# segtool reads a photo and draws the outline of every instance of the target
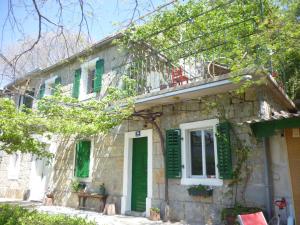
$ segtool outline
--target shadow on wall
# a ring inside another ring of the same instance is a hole
[[[116,212],[120,213],[123,184],[123,175],[124,141],[124,133],[128,131],[143,127],[143,123],[139,121],[128,122],[126,120],[123,124],[113,129],[107,134],[101,134],[90,138],[94,143],[94,148],[92,151],[92,157],[91,164],[92,162],[91,180],[90,182],[86,182],[88,187],[88,191],[93,192],[97,192],[101,184],[104,183],[108,196],[107,203],[116,203]],[[57,144],[57,149],[50,182],[50,187],[54,192],[55,197],[54,202],[55,205],[60,205],[72,207],[77,207],[78,203],[77,195],[71,191],[71,183],[74,178],[74,172],[75,144],[77,140],[71,137],[60,140]],[[98,208],[99,202],[89,198],[86,203],[88,207],[94,208]]]

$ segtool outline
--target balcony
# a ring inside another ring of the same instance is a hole
[[[187,60],[180,60],[180,62],[175,64],[159,59],[147,58],[146,60],[142,60],[130,62],[117,67],[113,68],[114,77],[116,78],[115,85],[121,88],[124,86],[121,77],[125,75],[136,81],[136,92],[138,96],[149,95],[155,95],[163,90],[183,88],[188,87],[199,82],[204,83],[208,82],[217,77],[223,75],[227,74],[231,71],[226,66],[216,62],[210,61],[205,61],[195,57]]]

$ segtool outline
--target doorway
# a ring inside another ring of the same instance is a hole
[[[32,161],[31,167],[30,184],[30,193],[29,200],[32,201],[43,201],[47,187],[49,170],[46,159],[41,159],[34,157]]]
[[[121,204],[121,214],[130,214],[131,211],[142,212],[146,212],[146,216],[150,216],[150,212],[152,195],[152,182],[153,173],[152,175],[153,163],[153,141],[152,128],[147,130],[136,131],[130,132],[126,132],[124,140],[124,154],[123,177],[123,194]]]
[[[139,138],[134,138],[133,140],[132,151],[132,181],[131,210],[134,211],[140,212],[144,212],[146,208],[147,186],[147,137],[143,137]]]

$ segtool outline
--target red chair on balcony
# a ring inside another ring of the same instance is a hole
[[[184,82],[188,83],[188,76],[187,78],[184,74],[183,76],[183,71],[182,67],[177,67],[179,68],[172,68],[172,85],[175,86],[184,84]]]

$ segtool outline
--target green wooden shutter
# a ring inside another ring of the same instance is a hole
[[[224,122],[217,125],[217,147],[218,163],[219,175],[221,179],[232,179],[233,174],[232,171],[232,156],[231,152],[230,131],[230,123],[228,122]]]
[[[79,97],[80,85],[81,73],[81,69],[77,69],[76,71],[75,69],[75,75],[73,85],[73,89],[72,96],[73,98],[77,98]]]
[[[43,83],[40,87],[38,97],[40,99],[44,97],[45,91],[45,83]]]
[[[54,82],[54,86],[52,90],[51,91],[52,96],[55,92],[57,88],[57,86],[61,84],[61,77],[59,76],[60,77],[56,77]]]
[[[85,178],[89,177],[89,172],[90,158],[90,154],[91,142],[89,141],[81,141],[76,144],[76,150],[75,169],[75,176],[81,178]]]
[[[167,169],[166,173],[168,178],[181,178],[181,169],[182,171],[181,164],[181,133],[180,129],[171,129],[166,131],[166,163]]]
[[[102,83],[102,77],[104,73],[104,61],[105,60],[101,59],[97,61],[96,64],[95,80],[94,83],[94,92],[99,92],[101,91]]]

